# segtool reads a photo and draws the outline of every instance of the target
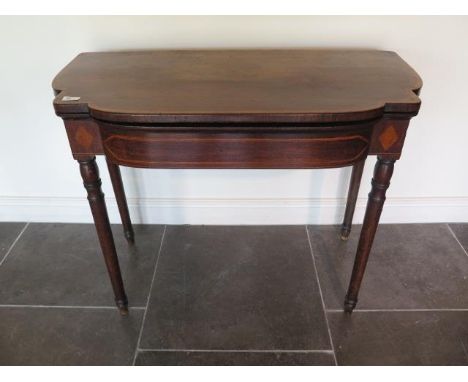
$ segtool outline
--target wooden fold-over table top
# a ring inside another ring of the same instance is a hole
[[[78,114],[88,114],[97,119],[113,122],[132,123],[234,123],[238,122],[263,123],[316,123],[361,121],[379,117],[384,113],[403,113],[416,114],[421,103],[417,94],[422,85],[422,81],[415,71],[394,52],[367,50],[322,50],[308,49],[286,50],[170,50],[123,52],[81,53],[58,74],[52,83],[57,96],[53,102],[57,115]],[[70,100],[66,97],[79,97],[79,100]]]

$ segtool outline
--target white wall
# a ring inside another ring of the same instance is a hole
[[[361,17],[312,17],[0,17],[0,220],[57,221],[91,221],[78,169],[71,156],[62,122],[53,112],[51,82],[55,74],[79,52],[119,49],[225,47],[356,47],[395,50],[419,72],[424,82],[421,112],[411,123],[402,159],[397,163],[382,222],[468,221],[468,174],[466,170],[468,133],[465,111],[468,107],[468,94],[464,88],[468,83],[468,17]],[[149,170],[122,169],[134,221],[204,224],[262,224],[337,223],[341,218],[350,169],[281,171]],[[361,221],[374,161],[372,156],[366,165],[355,221]],[[104,162],[99,160],[112,221],[119,221]]]

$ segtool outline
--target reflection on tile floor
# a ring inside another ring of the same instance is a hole
[[[0,268],[0,304],[49,305],[96,306],[114,306],[112,289],[109,282],[94,226],[86,224],[42,224],[37,223],[29,225],[11,251]],[[125,279],[130,306],[139,307],[145,306],[164,226],[135,225],[136,246],[129,246],[126,241],[119,226],[114,226],[113,231],[123,277]]]
[[[467,365],[468,359],[468,224],[436,224],[380,225],[356,310],[350,317],[340,311],[350,274],[360,228],[356,227],[346,243],[339,240],[337,226],[307,226],[289,226],[166,226],[136,226],[136,246],[128,246],[118,225],[113,227],[115,238],[131,308],[129,317],[121,317],[114,308],[112,293],[93,226],[84,224],[44,224],[0,223],[0,365],[333,365],[337,362],[341,365]]]
[[[254,366],[258,365],[267,366],[335,366],[334,356],[332,351],[325,352],[321,351],[299,352],[283,352],[231,351],[139,351],[136,361],[136,366],[201,366],[205,365],[218,366]]]
[[[172,226],[167,228],[144,326],[141,347],[149,349],[260,350],[331,350],[329,337],[309,245],[304,227],[297,226],[281,227],[242,227]]]
[[[454,238],[446,224],[399,224],[397,225],[381,225],[377,232],[359,297],[359,309],[451,309],[468,308],[468,258],[461,247]],[[310,238],[327,309],[341,309],[351,272],[360,231],[360,226],[355,226],[348,241],[338,240],[339,228],[334,226],[308,226]]]
[[[350,318],[340,312],[333,312],[328,314],[337,359],[340,364],[351,365],[468,365],[468,311],[411,311],[361,312],[357,311]]]
[[[122,317],[116,313],[114,309],[97,308],[93,309],[86,308],[16,307],[0,307],[0,365],[132,365],[136,345],[144,311],[140,309],[131,310],[131,314],[126,317]]]

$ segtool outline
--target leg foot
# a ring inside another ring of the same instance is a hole
[[[120,300],[116,300],[116,304],[119,310],[119,313],[123,316],[127,316],[129,313],[128,307],[128,303],[125,299],[125,301]]]
[[[356,306],[357,304],[357,300],[352,300],[347,297],[345,298],[344,307],[344,311],[347,313],[351,314]]]
[[[350,227],[348,228],[349,227],[342,226],[340,235],[340,239],[343,241],[347,241],[349,238],[350,233],[351,229]]]

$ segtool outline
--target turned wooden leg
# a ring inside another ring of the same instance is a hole
[[[123,226],[124,234],[126,238],[129,243],[134,243],[134,233],[131,221],[127,203],[120,170],[119,166],[111,162],[106,158],[108,168],[113,188],[122,222]]]
[[[351,231],[353,217],[354,213],[359,190],[361,180],[365,161],[365,159],[353,165],[350,183],[349,187],[346,208],[343,223],[341,229],[341,240],[347,240]]]
[[[388,189],[393,171],[395,160],[378,157],[378,159],[374,169],[374,173],[372,181],[372,188],[369,196],[355,260],[350,283],[345,300],[344,307],[345,311],[351,313],[356,306],[359,290],[363,277],[370,252],[377,228],[380,216],[384,205],[386,190]]]
[[[101,189],[101,180],[99,176],[99,171],[94,156],[88,158],[79,160],[81,175],[88,195],[88,199],[91,209],[101,248],[103,253],[106,265],[111,281],[117,306],[121,314],[125,315],[128,314],[128,301],[125,293],[118,260],[114,242],[108,216],[103,193]]]

